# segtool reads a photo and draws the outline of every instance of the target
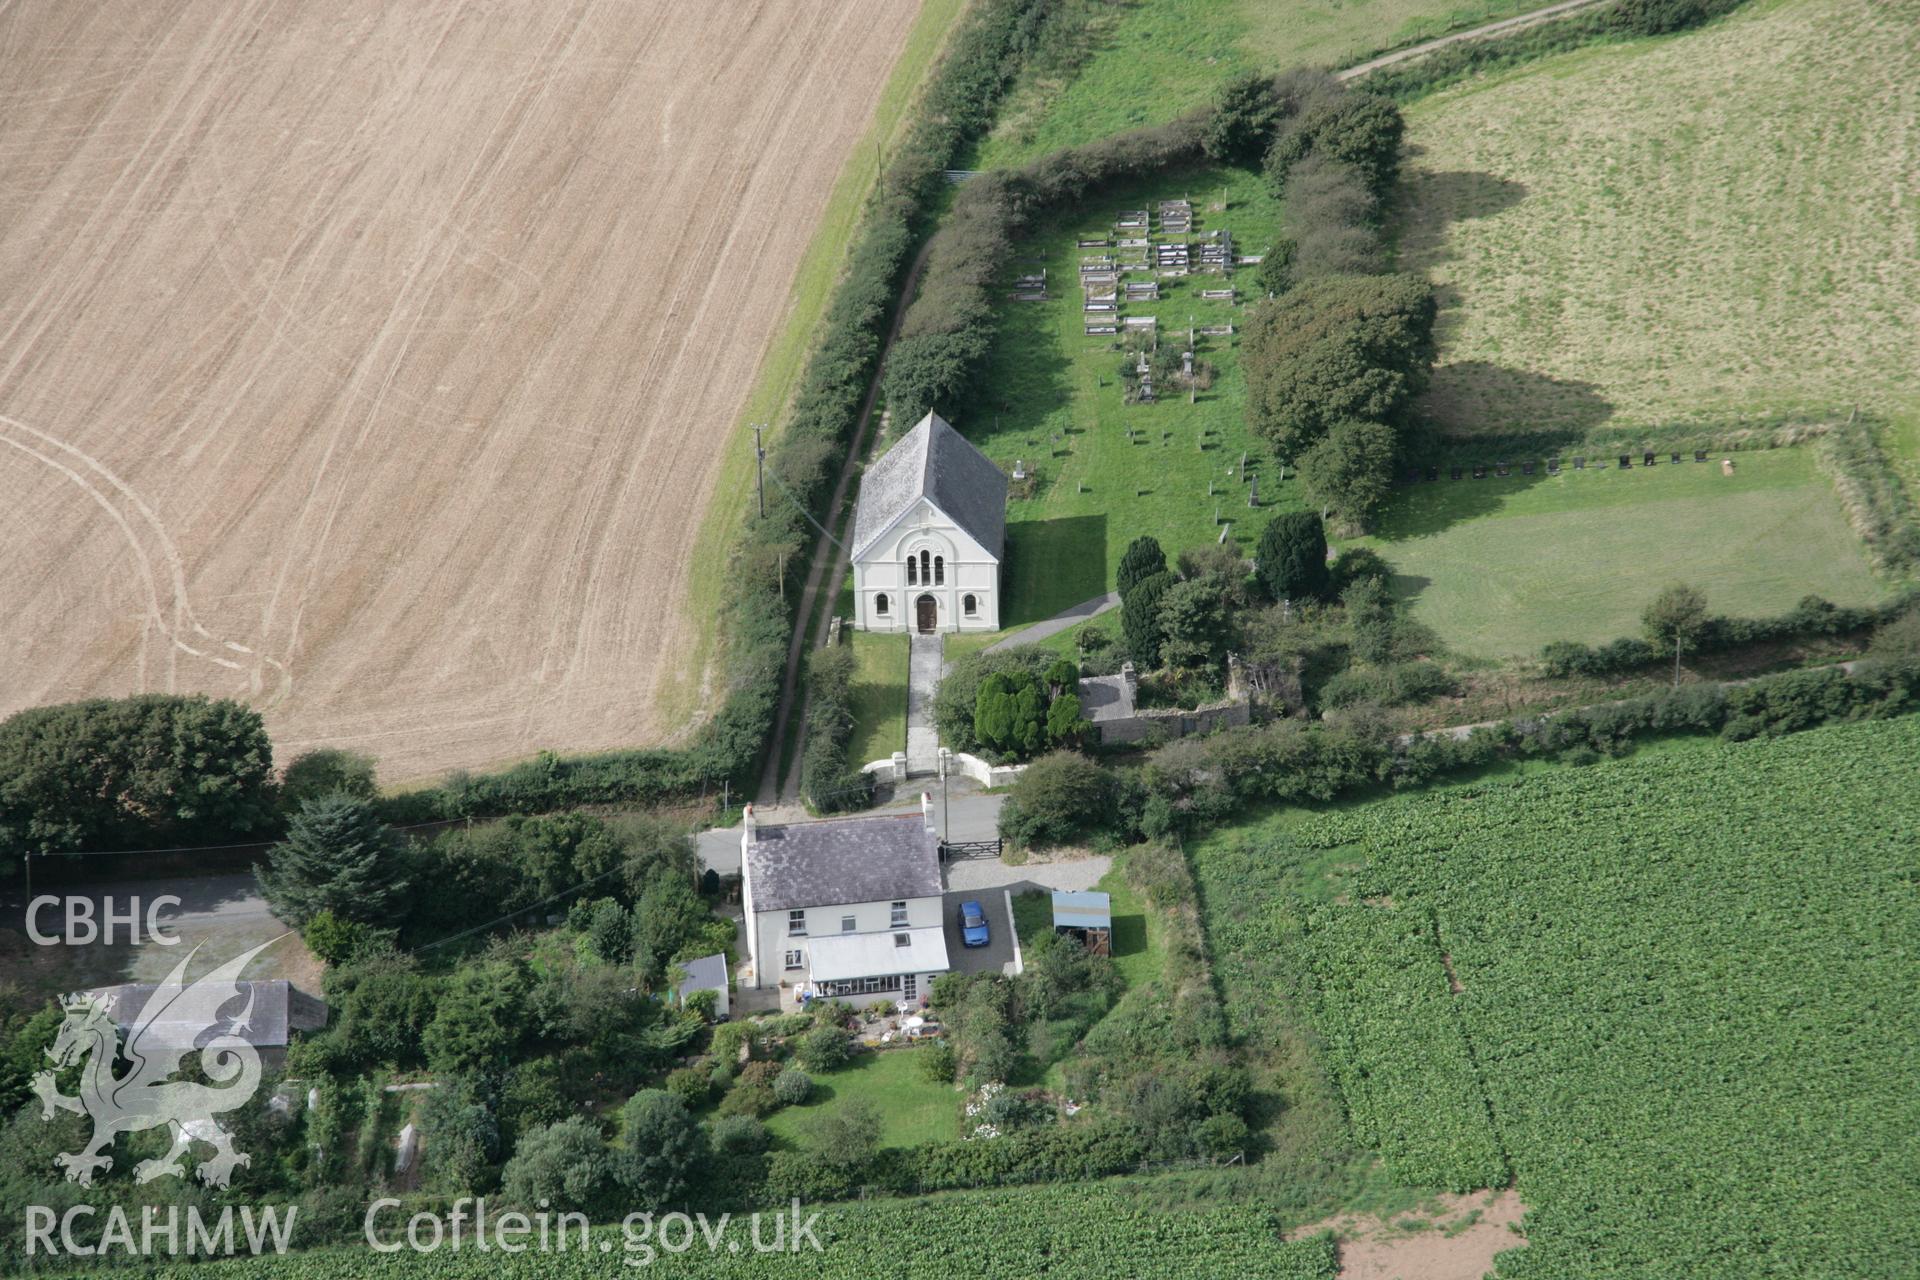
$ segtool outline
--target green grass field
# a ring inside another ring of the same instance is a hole
[[[1300,65],[1344,66],[1373,53],[1541,6],[1544,0],[1479,0],[1465,4],[1443,0],[1301,0],[1285,4],[1256,0],[1072,0],[1059,25],[1073,37],[1055,39],[1024,72],[1001,113],[1000,122],[969,167],[1002,167],[1136,126],[1161,123],[1207,101],[1218,82],[1237,72],[1257,67],[1278,70]]]
[[[1374,535],[1354,542],[1374,547],[1393,565],[1395,590],[1449,647],[1467,656],[1531,656],[1552,639],[1599,642],[1638,632],[1640,612],[1656,592],[1672,582],[1687,582],[1705,591],[1714,612],[1744,617],[1780,613],[1811,592],[1841,604],[1868,604],[1885,594],[1825,477],[1818,473],[1809,448],[1734,453],[1735,475],[1722,476],[1718,453],[1708,462],[1520,477],[1436,481],[1403,489],[1393,498]]]
[[[1111,589],[1120,554],[1135,536],[1153,533],[1170,553],[1217,540],[1216,505],[1235,542],[1249,548],[1274,510],[1293,503],[1292,484],[1276,484],[1271,468],[1259,476],[1262,510],[1250,511],[1239,470],[1243,452],[1257,463],[1265,451],[1247,431],[1235,336],[1200,336],[1197,357],[1218,369],[1213,386],[1189,405],[1183,393],[1149,404],[1125,405],[1120,380],[1122,356],[1113,338],[1085,336],[1075,239],[1082,232],[1110,233],[1116,212],[1186,195],[1194,203],[1197,234],[1225,227],[1245,254],[1264,249],[1279,227],[1280,210],[1256,174],[1210,168],[1118,191],[1075,215],[1036,229],[1016,251],[1016,274],[1046,269],[1052,299],[1044,303],[1003,302],[999,334],[979,385],[987,389],[951,417],[963,434],[1009,470],[1020,460],[1041,477],[1033,498],[1010,501],[1001,621],[1008,629],[1036,621]],[[1159,302],[1124,303],[1123,315],[1157,315],[1163,342],[1185,343],[1189,316],[1199,325],[1242,322],[1243,303],[1201,300],[1200,291],[1230,284],[1217,276],[1196,274],[1163,282]]]
[[[905,750],[908,670],[908,645],[905,636],[876,634],[854,631],[850,641],[858,663],[851,698],[855,722],[849,741],[847,761],[854,768]]]
[[[1851,407],[1910,415],[1920,401],[1920,200],[1920,43],[1912,0],[1760,0],[1709,28],[1680,37],[1586,49],[1443,91],[1409,108],[1400,242],[1405,263],[1430,272],[1441,290],[1441,361],[1425,404],[1449,434],[1736,419],[1775,415],[1846,416]]]
[[[951,1141],[958,1137],[961,1096],[954,1087],[929,1081],[921,1074],[918,1048],[863,1053],[844,1069],[812,1075],[816,1087],[813,1099],[803,1106],[783,1108],[767,1118],[766,1125],[775,1136],[801,1151],[809,1147],[808,1128],[816,1118],[856,1097],[874,1104],[882,1118],[881,1145],[892,1147]]]
[[[1349,1009],[1334,1040],[1295,1042],[1362,1092],[1369,1123],[1444,1165],[1471,1161],[1490,1124],[1529,1207],[1526,1247],[1502,1256],[1498,1277],[1906,1276],[1920,1248],[1912,1143],[1920,1112],[1912,1087],[1920,1014],[1910,996],[1920,916],[1910,833],[1920,827],[1920,791],[1903,783],[1920,753],[1920,716],[1736,744],[1684,741],[1590,767],[1544,766],[1408,795],[1284,812],[1215,835],[1193,847],[1211,947],[1230,1008],[1262,1038],[1355,990],[1379,992],[1380,1007]],[[1463,1032],[1472,1051],[1437,1104],[1420,1065]],[[1407,921],[1377,937],[1321,931],[1354,914]],[[1301,1067],[1286,1124],[1313,1110],[1313,1072]],[[1340,1136],[1283,1127],[1282,1135],[1340,1150]]]

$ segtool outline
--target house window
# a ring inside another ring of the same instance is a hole
[[[906,901],[896,901],[891,903],[891,926],[896,928],[905,927],[908,922]]]
[[[904,948],[911,945],[911,935],[908,933],[895,933],[893,936],[895,948]]]
[[[882,593],[876,596],[875,601],[875,611],[877,616],[886,616],[889,612],[889,599],[886,594]]]
[[[879,992],[882,988],[883,979],[879,977],[875,976],[873,977],[868,977],[864,979],[864,990],[868,993]]]
[[[804,965],[804,951],[797,949],[785,952],[785,969],[790,971],[802,969]]]
[[[934,585],[944,585],[944,557],[936,556],[933,562],[934,571],[933,580]]]
[[[841,917],[841,933],[850,933],[856,931],[856,917],[852,915],[845,915]]]
[[[918,585],[917,558],[910,554],[907,560],[907,585]]]
[[[788,932],[789,936],[802,937],[807,935],[806,919],[804,909],[789,910]]]
[[[977,616],[977,597],[971,594],[967,594],[962,597],[963,613],[970,617]]]

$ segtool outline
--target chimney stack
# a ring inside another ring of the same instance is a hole
[[[757,823],[752,802],[748,802],[744,807],[742,820],[743,830],[743,844],[751,844],[757,842]]]
[[[934,819],[932,801],[929,793],[923,791],[921,797],[923,820],[926,831],[930,834],[938,834]]]

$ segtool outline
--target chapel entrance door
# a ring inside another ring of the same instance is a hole
[[[937,607],[935,599],[929,594],[922,594],[916,602],[917,628],[921,634],[933,634],[937,628]]]

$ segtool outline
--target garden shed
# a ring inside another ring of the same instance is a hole
[[[1054,891],[1052,895],[1053,924],[1056,933],[1067,933],[1079,938],[1090,954],[1110,956],[1112,948],[1112,923],[1110,897],[1107,893],[1096,891]]]
[[[678,1003],[684,1004],[687,998],[699,991],[710,990],[717,992],[715,1015],[720,1018],[726,1018],[730,1013],[726,957],[724,952],[685,961],[681,966],[687,976],[678,985],[675,992]]]

